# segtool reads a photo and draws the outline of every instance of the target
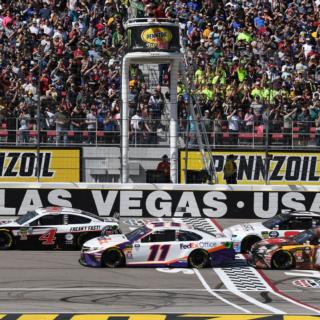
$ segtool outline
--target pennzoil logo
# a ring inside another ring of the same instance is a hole
[[[161,48],[161,46],[168,45],[172,39],[172,34],[170,30],[162,27],[156,27],[152,28],[149,28],[145,30],[141,33],[141,39],[145,42],[146,42],[148,47],[157,47]]]
[[[0,152],[0,177],[13,178],[20,178],[37,177],[37,170],[40,170],[39,175],[41,177],[51,178],[55,176],[55,172],[51,170],[52,152],[39,152],[39,158],[35,152]]]

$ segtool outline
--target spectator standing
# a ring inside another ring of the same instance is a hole
[[[226,161],[225,165],[223,169],[224,175],[224,179],[225,179],[227,184],[237,184],[237,166],[235,162],[236,157],[232,154],[230,155],[228,155]]]
[[[97,120],[97,110],[95,105],[92,105],[90,109],[90,112],[87,114],[86,119],[87,128],[89,132],[88,141],[89,144],[94,144],[96,141]]]
[[[310,136],[310,132],[311,120],[309,112],[310,111],[306,108],[308,107],[303,106],[301,110],[300,114],[298,114],[297,118],[299,129],[299,142],[301,146],[306,146],[308,143]]]
[[[240,118],[238,114],[243,111],[241,110],[243,109],[236,110],[238,109],[234,109],[227,117],[228,123],[228,129],[230,137],[230,142],[233,146],[234,145],[238,144],[239,126]]]
[[[70,121],[70,115],[68,111],[68,107],[66,106],[59,106],[55,115],[55,120],[57,136],[56,141],[57,145],[61,144],[63,140],[63,145],[67,145],[68,139],[68,133]]]
[[[284,145],[291,145],[293,136],[292,137],[293,132],[292,127],[293,129],[293,122],[296,116],[297,108],[291,109],[291,106],[285,106],[284,112],[282,113],[283,119],[284,140]]]
[[[168,182],[170,181],[170,163],[167,155],[163,155],[162,157],[162,161],[158,163],[157,170],[160,171],[167,183]]]
[[[254,131],[253,132],[255,121],[255,117],[253,113],[253,109],[250,107],[245,115],[244,119],[245,127],[245,131],[248,132],[253,133]]]
[[[29,143],[29,127],[30,115],[27,111],[26,109],[23,109],[19,117],[19,121],[20,125],[19,128],[20,136],[20,140],[23,144],[25,143]]]

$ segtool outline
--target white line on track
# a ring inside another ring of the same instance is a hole
[[[202,284],[207,291],[207,292],[220,300],[225,303],[243,312],[247,313],[251,313],[250,311],[231,302],[217,294],[216,292],[212,290],[201,274],[197,269],[194,269],[194,273],[195,273]]]
[[[239,297],[247,301],[252,304],[257,306],[263,309],[271,312],[277,314],[285,314],[287,313],[283,311],[273,307],[261,302],[239,290],[235,285],[230,279],[230,278],[225,276],[225,274],[221,268],[216,268],[212,270],[218,275],[218,276],[222,282],[230,291],[230,292]]]

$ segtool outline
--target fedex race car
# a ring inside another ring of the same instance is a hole
[[[233,243],[233,247],[236,252],[241,252],[245,253],[249,252],[253,244],[263,239],[270,238],[287,237],[302,232],[302,231],[316,226],[320,226],[320,213],[305,211],[296,211],[292,212],[288,212],[277,215],[266,221],[262,222],[248,223],[231,226],[223,230],[226,236],[230,237]]]
[[[15,220],[5,221],[0,221],[0,249],[3,250],[15,248],[27,249],[42,248],[81,248],[82,244],[86,241],[101,234],[101,232],[108,233],[120,233],[118,220],[114,218],[103,219],[100,217],[91,213],[76,209],[63,207],[49,207],[45,208],[40,208],[33,211],[28,211],[25,215],[21,216]]]
[[[289,238],[276,238],[263,240],[253,245],[250,255],[249,261],[256,267],[261,268],[288,269],[294,268],[301,269],[320,269],[320,227],[310,229]]]
[[[80,263],[86,266],[99,267],[108,267],[113,268],[122,266],[149,267],[187,267],[200,268],[208,266],[216,266],[232,262],[235,258],[235,253],[231,245],[229,238],[222,234],[216,233],[209,233],[183,224],[170,222],[161,222],[157,223],[146,224],[124,235],[116,235],[104,236],[90,240],[83,245],[81,254]]]

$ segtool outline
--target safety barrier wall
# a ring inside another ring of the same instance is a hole
[[[178,217],[248,219],[269,218],[281,212],[282,209],[310,210],[320,212],[320,186],[280,186],[268,185],[264,186],[244,185],[221,185],[143,184],[119,184],[77,183],[0,183],[0,215],[7,216],[22,215],[27,211],[41,207],[58,205],[83,209],[104,216],[112,216],[119,211],[121,217],[159,217],[163,218]]]

